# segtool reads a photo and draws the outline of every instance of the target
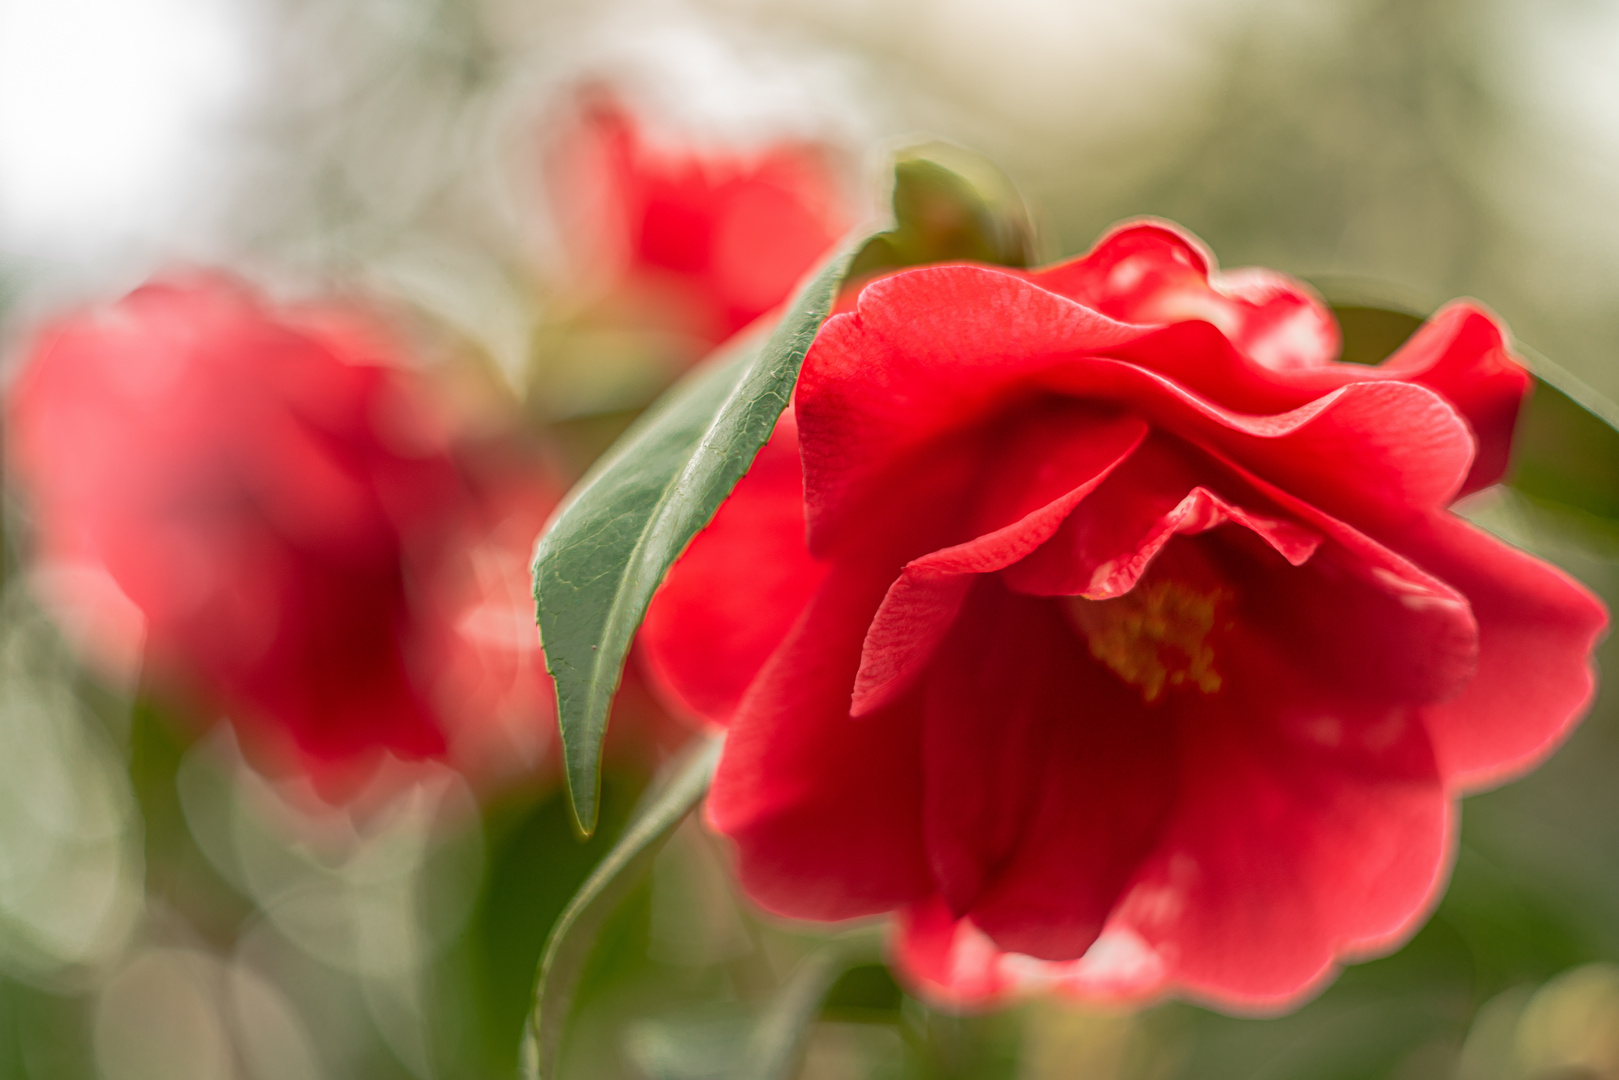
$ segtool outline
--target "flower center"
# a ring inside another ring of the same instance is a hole
[[[1119,597],[1097,601],[1072,596],[1067,605],[1073,622],[1087,642],[1090,654],[1129,684],[1139,687],[1147,703],[1158,701],[1166,687],[1194,686],[1207,695],[1220,690],[1223,679],[1214,666],[1215,652],[1208,639],[1230,594],[1221,588],[1203,591],[1177,580],[1140,581],[1131,591]]]

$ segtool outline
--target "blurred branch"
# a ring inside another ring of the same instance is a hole
[[[645,796],[643,807],[622,838],[591,875],[558,920],[547,945],[535,990],[533,1011],[522,1049],[522,1072],[531,1080],[554,1080],[573,995],[602,925],[631,886],[650,868],[653,858],[707,791],[724,740],[719,736],[702,736],[667,768],[664,775]]]
[[[798,1071],[811,1031],[829,991],[843,974],[852,967],[880,960],[880,931],[866,931],[833,940],[801,960],[774,995],[759,1018],[733,1074],[733,1080],[790,1080]]]

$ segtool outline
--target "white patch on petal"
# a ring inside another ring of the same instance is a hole
[[[1126,896],[1121,906],[1122,910],[1127,911],[1133,921],[1149,926],[1161,926],[1172,922],[1179,917],[1185,907],[1186,888],[1197,875],[1197,863],[1190,857],[1180,852],[1170,858],[1166,882],[1137,884]]]
[[[1197,319],[1211,323],[1227,337],[1234,339],[1242,327],[1242,320],[1225,299],[1200,289],[1161,293],[1151,308],[1154,321],[1166,323]]]
[[[1038,994],[1049,989],[1057,982],[1061,972],[1068,964],[1045,961],[1020,953],[1006,953],[1000,957],[1000,971],[1009,980],[1016,984],[1020,991]]]
[[[1420,613],[1443,609],[1454,610],[1464,610],[1464,605],[1449,597],[1426,595],[1413,594],[1400,596],[1400,604],[1410,610]]]
[[[1454,597],[1436,592],[1424,583],[1408,579],[1384,567],[1372,567],[1371,572],[1375,580],[1397,596],[1400,603],[1409,610],[1421,613],[1437,610],[1465,610],[1464,605]]]
[[[1159,981],[1164,975],[1164,964],[1160,955],[1134,931],[1126,927],[1117,926],[1105,930],[1075,966],[1073,976],[1078,982],[1111,986],[1136,986]]]
[[[1287,370],[1313,366],[1313,362],[1324,359],[1330,344],[1315,313],[1310,308],[1299,308],[1290,316],[1271,327],[1261,336],[1246,342],[1247,350],[1254,360],[1272,370]]]
[[[968,920],[964,919],[957,927],[952,944],[950,958],[951,980],[955,982],[968,983],[982,979],[986,972],[993,971],[1004,956],[990,938]]]
[[[1124,293],[1134,289],[1151,270],[1152,262],[1150,258],[1138,255],[1127,258],[1118,263],[1108,275],[1107,284],[1109,289],[1120,293]]]

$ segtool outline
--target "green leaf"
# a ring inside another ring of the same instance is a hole
[[[685,379],[630,428],[578,486],[538,544],[535,559],[535,599],[548,667],[555,681],[566,778],[577,822],[586,836],[594,829],[598,811],[600,754],[610,706],[629,647],[656,588],[671,565],[745,473],[789,400],[805,353],[831,306],[860,238],[834,254],[800,290],[762,347],[756,335],[737,343]]]
[[[579,842],[565,790],[512,790],[485,804],[482,818],[487,850],[483,895],[464,936],[477,962],[473,967],[481,1006],[484,1058],[468,1075],[515,1077],[524,1027],[532,1010],[535,981],[548,936],[575,894],[625,831],[646,781],[636,770],[604,769],[602,812],[597,832],[586,842]]]
[[[893,229],[849,242],[801,288],[768,338],[739,340],[681,382],[623,435],[578,486],[537,546],[534,587],[542,640],[556,690],[567,783],[579,829],[588,836],[597,819],[600,754],[611,704],[633,636],[667,570],[744,474],[789,400],[805,353],[853,264],[861,275],[925,261],[969,258],[1015,265],[1025,265],[1033,248],[1027,213],[1012,184],[984,159],[945,144],[930,144],[901,153],[895,164]]]
[[[629,888],[647,871],[659,850],[707,791],[724,740],[719,736],[702,737],[668,768],[664,778],[647,794],[642,807],[619,841],[596,868],[560,916],[547,942],[534,994],[534,1005],[522,1051],[524,1075],[532,1080],[554,1080],[571,1001],[602,925]]]
[[[1418,329],[1424,320],[1419,316],[1404,310],[1378,306],[1368,303],[1332,304],[1332,310],[1339,323],[1343,345],[1340,359],[1347,362],[1371,365],[1379,363],[1390,355]]]
[[[1619,407],[1569,372],[1530,349],[1516,346],[1537,379],[1536,389],[1520,421],[1515,449],[1516,465],[1509,480],[1511,488],[1585,526],[1595,526],[1607,534],[1610,544],[1619,521]]]

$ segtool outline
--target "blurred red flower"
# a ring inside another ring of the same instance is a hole
[[[1327,981],[1339,961],[1387,950],[1412,933],[1442,890],[1454,846],[1457,796],[1529,769],[1567,733],[1592,696],[1591,651],[1607,620],[1602,604],[1565,574],[1475,529],[1446,508],[1460,495],[1499,480],[1528,380],[1491,317],[1466,302],[1446,307],[1378,368],[1336,362],[1337,324],[1307,288],[1261,269],[1218,274],[1197,241],[1167,225],[1140,222],[1113,231],[1089,255],[1031,273],[965,264],[911,269],[865,285],[854,308],[824,325],[805,363],[794,406],[732,498],[673,570],[642,631],[646,657],[667,694],[685,710],[730,727],[707,815],[736,845],[744,887],[767,910],[825,921],[899,910],[898,964],[923,993],[960,1005],[1046,988],[1088,997],[1139,997],[1177,991],[1239,1011],[1292,1005]]]
[[[146,679],[197,709],[225,713],[260,765],[306,772],[329,791],[362,779],[386,751],[401,759],[519,757],[532,767],[548,741],[552,704],[528,600],[527,547],[554,502],[554,490],[533,468],[517,468],[512,446],[465,455],[416,375],[398,366],[388,344],[342,311],[272,311],[243,287],[222,277],[143,287],[115,305],[66,317],[42,335],[7,396],[9,467],[32,507],[42,591],[96,660],[114,667],[144,652]]]
[[[718,343],[786,299],[793,287],[849,226],[848,211],[833,163],[826,149],[807,143],[780,142],[752,151],[656,138],[606,90],[591,90],[582,94],[578,115],[552,153],[550,167],[564,235],[590,273],[604,280],[606,288],[640,294],[646,308],[678,324],[671,327],[710,344]]]

